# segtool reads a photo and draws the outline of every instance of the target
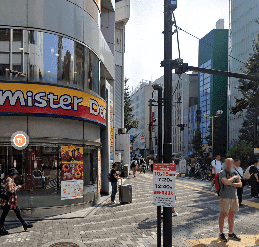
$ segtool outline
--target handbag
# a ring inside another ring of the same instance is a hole
[[[8,192],[6,188],[1,186],[0,189],[0,198],[5,200],[8,201],[9,201],[11,195],[12,194]]]

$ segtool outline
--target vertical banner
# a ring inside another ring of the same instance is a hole
[[[153,205],[156,206],[171,207],[175,207],[175,183],[176,165],[173,163],[154,163],[153,166]]]
[[[102,150],[98,149],[98,193],[102,192],[101,191],[101,151]]]
[[[82,198],[83,196],[83,147],[71,146],[61,146],[61,158],[62,164],[61,179],[62,177],[61,186],[61,200],[69,199]]]

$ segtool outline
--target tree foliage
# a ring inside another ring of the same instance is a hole
[[[214,145],[213,144],[214,152],[214,156],[219,154],[220,155],[224,157],[226,155],[227,143],[227,138],[226,134],[227,134],[224,124],[226,121],[224,118],[224,116],[214,117],[214,139],[213,137]],[[212,124],[210,124],[208,128],[209,130],[209,135],[205,138],[208,144],[208,146],[212,146]]]
[[[202,158],[204,153],[203,146],[203,144],[201,132],[200,128],[198,127],[195,132],[192,142],[192,146],[196,153],[196,156]]]
[[[258,87],[258,82],[249,80],[241,79],[239,79],[240,84],[237,87],[238,91],[242,94],[242,97],[235,97],[236,102],[236,106],[230,107],[230,112],[235,115],[240,112],[241,112],[246,109],[250,109],[255,107],[255,94],[256,90]],[[243,72],[242,73],[255,76],[259,76],[259,42],[254,42],[254,54],[250,57],[245,65],[245,68],[241,70]]]
[[[125,78],[124,84],[125,82],[124,91],[124,127],[126,128],[127,132],[133,128],[138,128],[139,122],[139,120],[135,118],[134,114],[133,113],[133,108],[130,95],[129,88],[128,84],[127,83],[129,79],[127,78]]]
[[[227,157],[230,157],[234,159],[240,159],[241,161],[241,166],[245,168],[250,165],[249,164],[254,157],[253,143],[238,142],[230,149],[229,150],[227,154]]]
[[[239,131],[240,135],[239,136],[239,142],[252,143],[253,143],[254,139],[254,120],[255,114],[254,109],[248,109],[245,114],[244,123],[243,121],[242,127]],[[257,140],[259,137],[259,132],[257,135]]]

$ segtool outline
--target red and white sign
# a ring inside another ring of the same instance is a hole
[[[174,207],[175,205],[175,185],[176,165],[173,163],[154,163],[153,166],[153,206]]]

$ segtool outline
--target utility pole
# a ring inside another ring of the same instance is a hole
[[[162,163],[162,90],[163,90],[161,86],[159,85],[154,85],[153,88],[158,91],[158,144],[157,157],[157,161],[158,163]],[[157,209],[157,247],[161,247],[161,206],[158,206]]]
[[[164,88],[165,86],[164,95],[164,151],[163,149],[164,156],[163,163],[172,163],[172,68],[171,64],[172,56],[172,34],[173,36],[172,27],[173,24],[172,19],[172,13],[177,7],[177,0],[164,0],[164,60],[161,64],[164,68]],[[163,247],[172,247],[172,207],[164,207],[163,210],[164,219],[163,224]]]
[[[212,117],[212,161],[214,157],[214,114]]]
[[[254,125],[254,148],[257,148],[258,147],[257,134],[257,121],[258,123],[257,119],[259,114],[258,115],[259,111],[259,88],[257,88],[255,95],[255,110]]]
[[[150,118],[149,123],[149,158],[148,160],[152,159],[151,158],[151,154],[153,154],[152,135],[153,120],[152,113],[152,104],[153,100],[151,98],[149,101],[149,114]]]

